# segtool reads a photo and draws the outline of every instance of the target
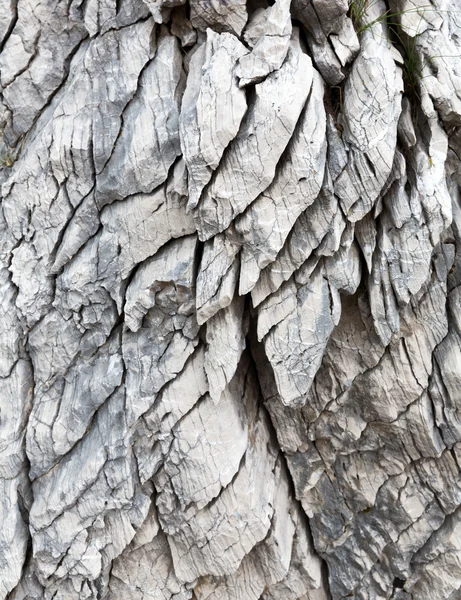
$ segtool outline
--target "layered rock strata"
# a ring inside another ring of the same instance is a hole
[[[4,0],[0,6],[0,525],[0,600],[460,600],[461,590],[461,16],[457,0],[378,0],[69,0]]]

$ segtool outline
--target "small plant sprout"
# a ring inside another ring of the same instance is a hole
[[[12,167],[16,159],[15,152],[10,149],[3,149],[0,154],[0,166],[4,168],[8,168]]]

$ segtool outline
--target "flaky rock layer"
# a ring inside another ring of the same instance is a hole
[[[3,0],[0,11],[0,600],[460,600],[461,590],[461,16],[457,0],[348,0]]]

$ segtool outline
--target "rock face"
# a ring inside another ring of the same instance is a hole
[[[460,600],[461,588],[461,21],[458,0],[392,0],[388,3],[355,0],[73,0],[4,0],[0,5],[0,600]]]

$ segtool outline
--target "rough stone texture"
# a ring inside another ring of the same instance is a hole
[[[69,0],[3,0],[0,11],[0,600],[460,600],[461,590],[461,19],[457,0],[378,0]]]

